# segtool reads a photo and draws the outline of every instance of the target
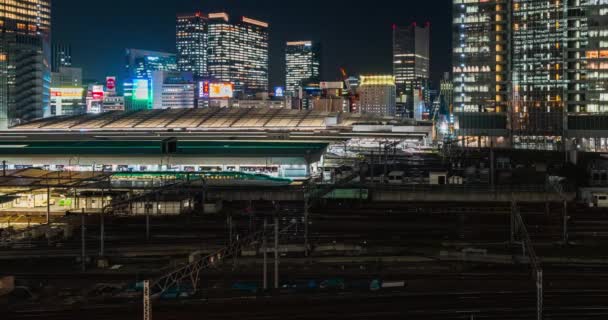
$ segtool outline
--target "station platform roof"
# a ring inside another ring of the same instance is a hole
[[[211,107],[198,109],[166,109],[131,111],[127,112],[113,111],[104,113],[57,117],[40,119],[11,128],[11,131],[171,131],[187,130],[194,131],[239,130],[259,131],[278,130],[308,131],[321,130],[331,127],[350,126],[355,123],[370,121],[382,119],[369,115],[328,112],[309,110],[275,109],[263,108],[227,108]]]

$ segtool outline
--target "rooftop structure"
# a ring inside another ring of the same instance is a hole
[[[349,125],[355,122],[372,120],[372,117],[316,111],[303,111],[287,109],[253,108],[225,108],[212,107],[200,109],[143,110],[128,112],[111,112],[78,116],[49,118],[36,121],[13,128],[11,131],[63,131],[108,131],[131,130],[159,130],[163,131],[172,130],[207,131],[220,130],[280,130],[307,131],[323,129],[334,126]]]

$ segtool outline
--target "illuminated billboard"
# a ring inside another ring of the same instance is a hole
[[[284,87],[275,87],[274,93],[275,97],[284,97],[285,90]]]
[[[104,89],[102,85],[93,85],[91,90],[92,98],[95,100],[103,100],[104,96]]]
[[[51,97],[54,98],[60,98],[64,100],[79,100],[83,98],[84,89],[82,88],[52,88],[50,89],[51,93]]]
[[[209,98],[209,81],[203,81],[199,82],[199,97],[202,98]]]
[[[107,91],[111,93],[115,93],[116,91],[116,77],[112,76],[110,77],[106,77],[106,87]]]
[[[199,98],[225,99],[229,99],[233,97],[234,93],[234,86],[232,83],[224,82],[215,82],[203,81],[199,83]]]
[[[133,98],[136,100],[149,100],[149,87],[148,85],[149,83],[147,79],[134,79],[133,84]]]

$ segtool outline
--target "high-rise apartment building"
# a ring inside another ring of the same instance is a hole
[[[393,74],[396,78],[397,96],[400,103],[404,106],[404,111],[414,109],[414,98],[419,95],[419,91],[427,89],[430,77],[430,24],[428,23],[422,27],[417,25],[417,22],[407,26],[393,25]]]
[[[72,67],[72,50],[71,45],[62,44],[56,43],[52,43],[51,60],[51,68],[53,72],[58,72],[60,67]]]
[[[191,15],[180,15],[177,19],[177,44],[179,67],[180,71],[191,71],[199,78],[204,77],[217,81],[233,83],[237,95],[252,95],[258,92],[268,92],[269,44],[268,23],[259,20],[243,17],[237,20],[231,20],[227,13],[219,12],[206,15],[199,13]]]
[[[207,65],[207,17],[198,11],[197,13],[193,14],[179,15],[177,18],[176,34],[177,54],[177,62],[179,71],[186,72],[191,72],[195,77],[200,78],[208,76]]]
[[[50,108],[50,60],[51,50],[50,46],[51,12],[50,0],[0,0],[0,129],[5,129],[10,126],[42,117]]]
[[[295,97],[299,86],[301,86],[304,81],[319,81],[320,73],[320,46],[312,41],[294,41],[286,43],[286,82],[285,86],[287,93]]]

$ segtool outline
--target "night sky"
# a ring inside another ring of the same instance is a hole
[[[178,13],[227,11],[235,20],[240,14],[263,20],[271,23],[270,80],[272,86],[282,85],[284,81],[283,69],[284,59],[283,44],[290,40],[313,40],[322,42],[322,80],[339,79],[339,67],[344,66],[350,74],[357,75],[363,73],[391,73],[392,23],[402,24],[431,22],[431,68],[433,81],[437,81],[450,68],[451,16],[451,0],[384,0],[366,1],[366,6],[359,5],[363,1],[315,0],[300,1],[294,0],[113,0],[96,1],[75,0],[54,0],[52,10],[53,41],[72,44],[73,65],[84,69],[84,77],[101,80],[107,75],[121,75],[124,62],[124,48],[134,48],[175,52],[175,18]]]

